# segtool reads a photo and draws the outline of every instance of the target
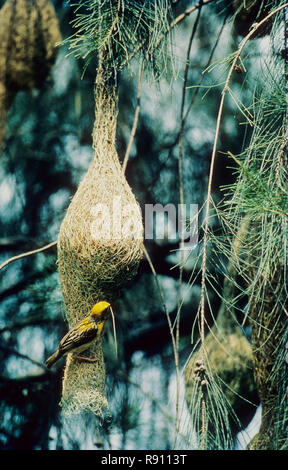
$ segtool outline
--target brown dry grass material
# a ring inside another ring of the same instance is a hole
[[[0,147],[4,136],[5,130],[5,121],[6,115],[15,94],[21,90],[27,90],[41,87],[47,78],[50,70],[55,61],[57,50],[56,43],[62,40],[58,22],[53,5],[49,0],[7,0],[0,11]]]
[[[56,54],[56,43],[61,40],[61,36],[58,21],[54,9],[50,1],[44,0],[7,0],[0,12],[0,59],[1,81],[5,83],[7,88],[11,91],[25,90],[40,87],[46,79],[49,71],[55,60]]]
[[[115,140],[117,117],[117,90],[113,87],[107,87],[99,83],[96,87],[96,112],[93,136],[94,158],[68,209],[59,232],[58,255],[60,278],[69,327],[73,326],[88,313],[94,303],[100,300],[112,301],[117,298],[119,292],[136,274],[143,250],[143,229],[141,211],[126,180],[119,161],[115,146]],[[101,416],[101,410],[107,406],[107,400],[105,396],[105,369],[101,339],[95,343],[87,352],[88,356],[99,359],[97,363],[83,363],[70,356],[67,360],[63,384],[62,401],[63,412],[67,414],[89,410]]]
[[[6,120],[6,116],[12,100],[13,98],[13,94],[9,93],[5,85],[6,84],[1,81],[0,82],[0,151],[5,134]]]
[[[251,346],[241,332],[240,328],[235,328],[234,332],[227,335],[225,331],[214,330],[211,334],[207,335],[205,342],[205,351],[207,355],[210,369],[212,373],[221,378],[223,392],[236,414],[243,404],[243,397],[248,399],[255,395],[255,384],[253,378],[253,359]],[[193,385],[195,378],[194,372],[198,362],[201,361],[202,355],[199,352],[192,356],[185,369],[186,397],[187,403],[190,404]]]

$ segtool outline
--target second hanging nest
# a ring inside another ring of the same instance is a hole
[[[53,5],[49,0],[7,0],[0,11],[0,147],[5,131],[5,118],[14,96],[19,90],[28,90],[41,87],[47,78],[50,70],[55,61],[57,52],[56,43],[62,40],[58,22]]]

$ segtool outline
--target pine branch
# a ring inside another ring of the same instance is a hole
[[[129,140],[122,165],[123,173],[125,173],[127,166],[132,146],[135,136],[139,117],[140,109],[141,87],[145,66],[145,61],[143,61],[142,66],[141,64],[139,75],[137,89],[137,103],[135,111],[133,124]]]
[[[40,367],[45,370],[46,370],[46,365],[36,360],[25,354],[23,354],[19,352],[12,348],[10,348],[0,345],[0,350],[11,355],[14,355],[20,358],[25,359]]]
[[[161,43],[173,29],[189,16],[189,15],[203,6],[218,0],[201,0],[198,4],[194,5],[187,9],[182,13],[177,16],[170,24],[164,33],[161,35],[153,46],[153,52],[157,49]],[[121,65],[121,70],[146,46],[146,38],[141,42],[137,46]],[[149,54],[145,57],[148,62],[149,58]]]
[[[0,265],[0,270],[12,262],[22,258],[36,254],[49,249],[57,245],[57,240],[55,241],[50,243],[40,248],[17,255],[10,258],[4,262]]]

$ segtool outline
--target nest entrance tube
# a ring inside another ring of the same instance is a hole
[[[69,329],[86,316],[97,301],[104,300],[110,302],[117,298],[119,291],[136,275],[143,248],[143,228],[141,211],[123,173],[115,146],[117,115],[117,86],[101,80],[97,77],[95,91],[96,109],[93,136],[94,159],[72,200],[61,226],[58,241],[58,259],[60,278]],[[98,416],[102,416],[102,409],[108,407],[105,391],[105,369],[101,337],[83,354],[97,359],[97,363],[81,362],[72,356],[68,356],[64,376],[61,405],[65,415],[89,410]]]

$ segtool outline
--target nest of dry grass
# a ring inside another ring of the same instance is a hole
[[[103,86],[98,86],[96,92],[96,114],[93,134],[94,148],[94,158],[87,172],[71,202],[61,226],[59,235],[58,252],[59,272],[69,327],[73,327],[79,320],[85,317],[95,303],[100,300],[111,302],[118,296],[120,290],[135,276],[142,255],[143,243],[143,229],[141,212],[122,170],[115,147],[115,139],[117,116],[117,91],[113,88],[107,89]],[[103,408],[108,407],[105,395],[105,370],[101,339],[87,351],[87,355],[99,360],[95,363],[81,363],[72,357],[68,358],[63,382],[62,405],[65,414],[91,410],[98,416]]]
[[[50,70],[55,61],[57,50],[56,43],[62,40],[58,22],[53,5],[49,0],[7,0],[0,11],[0,146],[4,136],[6,115],[15,94],[21,90],[28,90],[41,87],[47,78]]]

